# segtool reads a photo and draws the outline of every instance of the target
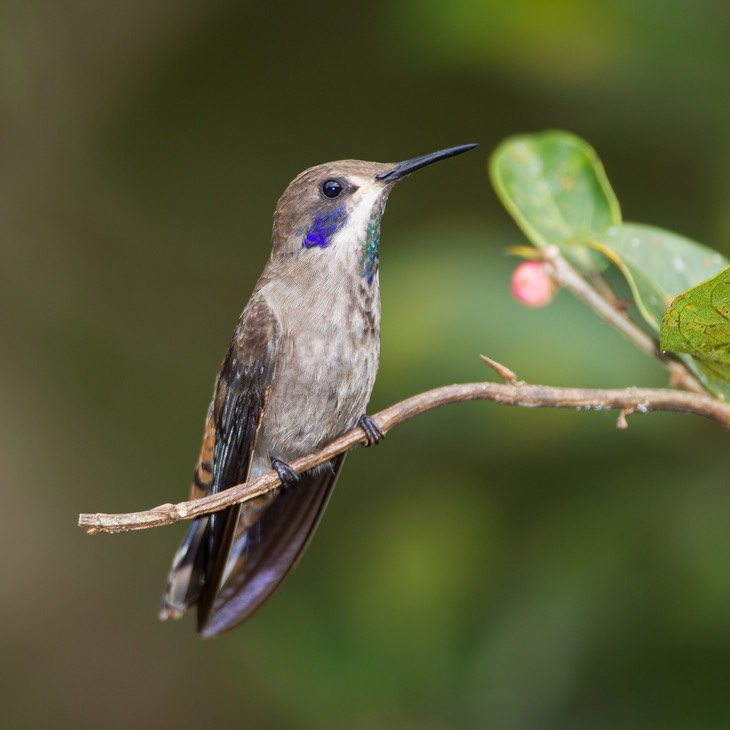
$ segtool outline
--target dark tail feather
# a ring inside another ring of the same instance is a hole
[[[254,613],[275,590],[297,562],[312,536],[324,511],[344,458],[343,454],[313,473],[305,473],[296,486],[279,494],[255,523],[243,531],[237,529],[240,520],[247,517],[236,508],[230,509],[220,550],[216,556],[212,582],[203,587],[200,597],[198,611],[198,630],[203,637],[210,637],[231,629]]]

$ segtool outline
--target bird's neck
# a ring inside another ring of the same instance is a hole
[[[257,287],[262,291],[283,324],[291,317],[308,322],[311,327],[319,329],[347,328],[353,313],[367,313],[379,320],[380,307],[378,261],[379,226],[374,225],[363,234],[350,230],[350,240],[343,236],[329,249],[311,249],[302,256],[270,261]]]
[[[377,289],[377,278],[379,266],[380,219],[380,215],[369,222],[361,246],[360,269],[359,274],[361,278],[365,279],[369,286],[374,284]]]

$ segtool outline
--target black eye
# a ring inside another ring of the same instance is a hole
[[[331,178],[323,183],[321,189],[324,196],[330,199],[337,198],[343,191],[343,186],[341,182]]]

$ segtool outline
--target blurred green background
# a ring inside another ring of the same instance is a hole
[[[627,432],[616,431],[614,414],[552,412],[469,404],[438,410],[399,427],[379,448],[352,452],[316,538],[293,576],[253,620],[220,640],[199,641],[190,620],[164,626],[155,619],[159,596],[182,526],[124,535],[89,537],[75,526],[78,512],[138,510],[186,496],[214,376],[235,322],[269,253],[271,214],[289,180],[309,165],[335,159],[399,160],[454,144],[479,141],[480,149],[417,174],[395,190],[384,219],[381,261],[383,348],[371,412],[420,390],[448,383],[494,378],[477,355],[496,357],[533,382],[591,386],[663,385],[665,373],[563,292],[547,310],[526,311],[509,298],[506,247],[523,241],[487,184],[486,156],[507,135],[556,127],[574,131],[598,148],[627,218],[664,226],[730,253],[730,6],[718,0],[591,2],[379,0],[356,4],[296,3],[8,0],[0,9],[0,275],[3,498],[0,702],[4,727],[506,728],[727,728],[730,723],[730,500],[727,433],[694,417],[666,413],[632,418]]]

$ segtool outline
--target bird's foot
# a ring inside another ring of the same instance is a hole
[[[296,473],[288,463],[278,459],[272,459],[271,464],[272,468],[276,471],[281,481],[283,490],[287,490],[295,486],[299,481],[301,477]]]
[[[366,414],[365,414],[359,419],[358,424],[362,429],[365,434],[366,440],[365,446],[368,447],[374,444],[377,445],[384,436],[383,432],[374,420]]]

